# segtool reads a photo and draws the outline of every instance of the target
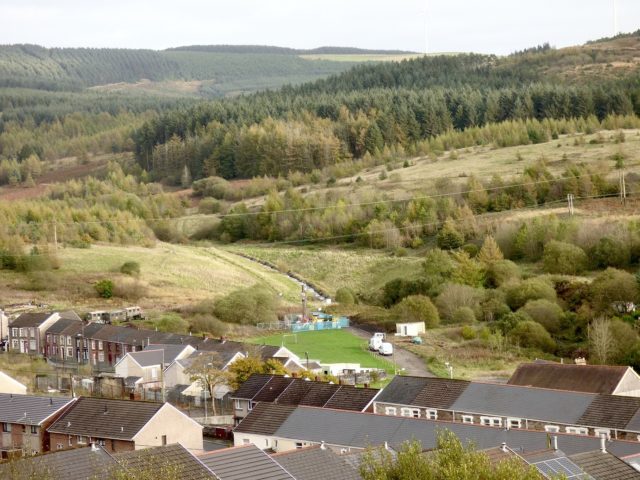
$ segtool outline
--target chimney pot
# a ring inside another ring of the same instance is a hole
[[[501,450],[504,452],[507,452],[507,446],[506,442],[502,442],[501,446]]]
[[[552,438],[552,440],[553,450],[556,451],[558,450],[558,437],[554,435]]]
[[[605,434],[601,434],[600,437],[600,448],[602,453],[607,453],[606,444],[606,436]]]
[[[321,443],[320,447],[322,450],[326,450],[326,448],[325,441],[321,441]]]

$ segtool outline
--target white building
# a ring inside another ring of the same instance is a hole
[[[396,336],[413,337],[418,336],[426,332],[425,322],[411,322],[409,323],[396,323]]]
[[[3,372],[0,371],[0,393],[9,394],[20,394],[25,395],[27,392],[27,387],[12,377]]]

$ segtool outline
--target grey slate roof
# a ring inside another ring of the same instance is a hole
[[[640,398],[614,395],[598,395],[584,412],[578,421],[580,425],[603,427],[618,429],[626,429],[640,432],[640,426],[637,422],[637,417],[640,410]]]
[[[47,333],[54,334],[59,334],[66,330],[69,327],[80,327],[81,323],[73,319],[65,318],[61,318],[55,322],[47,329]]]
[[[587,473],[596,480],[631,480],[640,479],[640,473],[627,463],[613,455],[596,450],[598,451],[586,452],[569,456],[569,458]]]
[[[181,480],[203,480],[216,478],[205,465],[180,444],[171,444],[152,448],[148,448],[115,454],[113,456],[120,466],[126,469],[140,470],[144,471],[150,469],[151,471],[158,470],[165,466],[170,470],[166,473],[171,473]]]
[[[298,480],[362,480],[357,468],[352,464],[329,448],[322,448],[318,446],[293,450],[272,455],[272,458],[276,461]]]
[[[48,397],[31,395],[3,394],[0,394],[0,422],[13,423],[28,425],[39,425],[49,417],[74,402],[74,399],[65,397]]]
[[[70,409],[48,428],[48,432],[76,435],[82,435],[97,438],[131,440],[164,405],[160,403],[107,399],[100,398],[80,397]]]
[[[272,379],[273,375],[267,374],[253,374],[230,396],[233,398],[246,399],[248,400],[253,399],[266,384]]]
[[[469,385],[469,381],[438,378],[403,376],[396,376],[383,390],[376,399],[376,402],[446,409],[449,409],[456,400]]]
[[[415,439],[420,441],[424,449],[431,449],[435,447],[438,430],[449,429],[464,441],[472,441],[478,449],[491,448],[505,443],[516,451],[532,452],[546,449],[549,435],[545,432],[517,429],[505,429],[466,424],[391,416],[299,406],[291,411],[291,407],[272,404],[268,404],[269,410],[254,409],[235,429],[236,438],[242,438],[242,432],[271,435],[279,438],[320,443],[324,440],[327,444],[358,448],[381,445],[386,441],[392,446],[400,446],[404,441]],[[579,435],[557,434],[560,448],[569,455],[599,449],[600,438]],[[607,443],[607,449],[617,456],[626,456],[640,453],[640,442],[612,440]],[[281,419],[272,425],[272,434],[257,431],[251,425],[260,425],[260,418],[276,416],[281,415]]]
[[[0,464],[0,478],[7,480],[23,480],[27,478],[45,478],[49,480],[86,480],[90,478],[106,478],[108,473],[118,468],[116,461],[106,452],[102,449],[94,450],[90,447],[54,452],[18,460],[14,468],[7,464]]]
[[[248,416],[243,419],[233,431],[240,432],[255,433],[267,435],[273,434],[280,428],[282,424],[293,411],[295,411],[296,406],[280,405],[262,402],[256,405]]]
[[[51,312],[28,312],[21,314],[10,323],[9,327],[36,327],[40,325],[44,322],[55,313]]]
[[[555,390],[494,384],[470,383],[464,391],[452,405],[451,409],[455,411],[502,416],[571,424],[575,424],[594,399],[596,395],[584,393],[559,391]]]
[[[220,480],[295,480],[295,478],[263,451],[254,445],[250,444],[245,446],[223,449],[214,451],[198,457]]]
[[[151,344],[141,351],[128,353],[140,366],[144,367],[163,364],[167,365],[173,362],[178,355],[188,346],[184,345],[173,345]]]

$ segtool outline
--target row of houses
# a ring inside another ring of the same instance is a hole
[[[35,455],[46,452],[86,446],[93,444],[101,447],[108,452],[120,452],[177,443],[194,450],[203,450],[202,426],[168,403],[140,402],[84,397],[71,398],[28,395],[0,394],[0,453],[3,459],[13,456]]]

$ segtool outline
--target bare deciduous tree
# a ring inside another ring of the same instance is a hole
[[[595,319],[589,324],[588,331],[589,349],[594,363],[603,364],[607,364],[609,357],[615,349],[615,341],[610,326],[610,320],[604,317],[600,317]]]

